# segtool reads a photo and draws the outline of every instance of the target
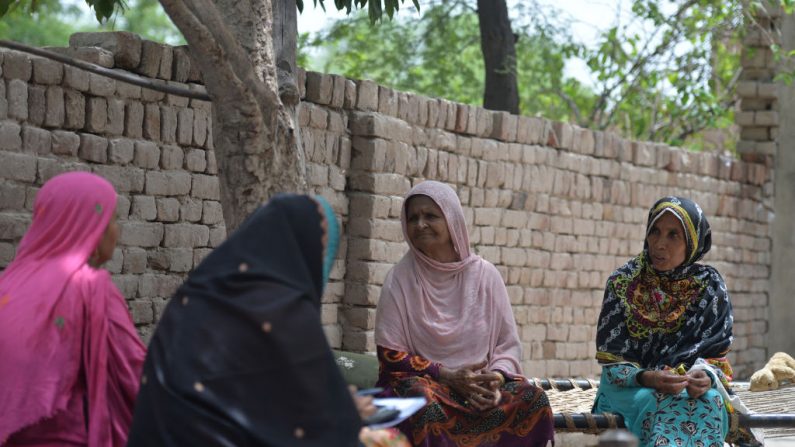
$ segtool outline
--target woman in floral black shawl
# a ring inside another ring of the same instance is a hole
[[[594,406],[594,412],[610,412],[622,414],[626,425],[640,440],[642,446],[678,445],[723,446],[729,427],[728,412],[733,411],[718,390],[731,379],[732,370],[726,356],[732,341],[732,308],[723,278],[713,267],[697,263],[711,248],[711,229],[700,207],[693,201],[677,197],[665,197],[656,202],[649,214],[643,252],[615,271],[608,280],[597,330],[597,359],[603,366],[600,386]]]

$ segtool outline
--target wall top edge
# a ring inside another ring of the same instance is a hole
[[[552,121],[542,117],[521,116],[408,92],[401,92],[368,80],[355,80],[339,75],[307,71],[299,67],[296,74],[301,100],[319,106],[396,118],[416,127],[447,132],[464,137],[496,140],[500,143],[547,146],[554,149],[677,172],[688,172],[729,180],[745,177],[748,183],[761,185],[769,180],[768,175],[754,174],[756,164],[768,169],[772,167],[770,157],[757,157],[740,160],[729,154],[714,152],[695,152],[661,143],[627,139],[613,132],[587,129],[571,123]],[[133,33],[116,31],[95,33],[76,33],[71,36],[69,46],[47,49],[108,68],[121,69],[146,77],[163,80],[175,85],[184,84],[189,88],[201,91],[205,90],[197,67],[192,63],[187,45],[173,46],[143,39]],[[47,59],[0,47],[0,61],[4,65],[14,63],[34,65],[36,61]]]

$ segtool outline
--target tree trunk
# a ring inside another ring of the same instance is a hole
[[[273,0],[273,32],[272,30],[274,52],[276,59],[277,76],[279,88],[279,93],[283,103],[288,107],[295,107],[299,101],[299,94],[296,79],[297,26],[297,11],[296,0]]]
[[[484,57],[485,69],[484,107],[487,109],[505,111],[515,114],[519,114],[519,98],[516,74],[516,54],[515,45],[516,37],[512,31],[505,0],[478,0],[477,7],[481,40],[481,49]]]
[[[165,10],[187,41],[194,60],[201,72],[208,93],[212,100],[213,126],[213,140],[218,163],[222,205],[227,231],[231,232],[254,210],[275,193],[283,191],[303,192],[306,188],[306,171],[303,151],[299,143],[293,115],[294,107],[286,107],[280,98],[272,36],[273,12],[271,0],[160,0]]]

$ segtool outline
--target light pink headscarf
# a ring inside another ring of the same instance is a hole
[[[87,263],[115,212],[116,194],[111,183],[91,173],[75,172],[56,176],[46,183],[37,194],[31,226],[20,243],[15,259],[0,276],[0,445],[11,435],[32,441],[40,436],[57,444],[69,440],[93,446],[120,446],[125,445],[145,351],[137,334],[123,298],[106,270],[92,268]],[[83,397],[87,404],[87,431],[83,414]]]
[[[404,235],[410,249],[388,275],[382,288],[377,310],[375,336],[376,344],[389,349],[412,353],[451,368],[456,368],[488,360],[487,369],[495,369],[514,374],[521,374],[521,347],[508,295],[500,274],[492,264],[470,251],[465,219],[459,200],[454,190],[445,184],[434,181],[425,181],[414,187],[405,197],[401,219]],[[405,204],[414,195],[427,195],[440,207],[445,217],[453,244],[460,261],[448,263],[438,262],[426,256],[411,244],[407,229]]]

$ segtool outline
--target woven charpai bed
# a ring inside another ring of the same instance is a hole
[[[597,433],[610,428],[623,428],[623,419],[619,416],[611,414],[590,414],[591,409],[598,385],[596,381],[583,379],[530,379],[533,383],[545,389],[555,416],[556,431],[563,431]],[[772,391],[750,392],[747,382],[734,382],[731,388],[754,414],[749,417],[739,415],[731,418],[732,430],[739,426],[763,428],[765,438],[795,436],[795,383]]]
[[[546,391],[554,414],[556,431],[562,432],[598,433],[611,428],[623,428],[623,417],[611,414],[590,414],[591,409],[598,385],[596,381],[585,379],[528,379]],[[795,383],[769,392],[749,392],[748,383],[733,382],[732,390],[738,394],[749,409],[756,413],[750,417],[736,416],[731,418],[732,430],[739,426],[764,428],[765,438],[795,436]],[[378,363],[374,355],[336,351],[334,353],[343,376],[348,383],[363,389],[373,387],[377,379]]]

